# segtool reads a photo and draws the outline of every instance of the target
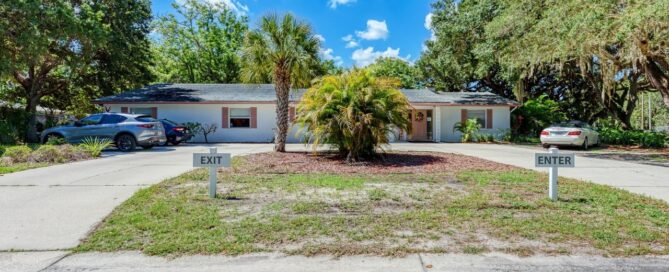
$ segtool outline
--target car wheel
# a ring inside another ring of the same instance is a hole
[[[588,144],[588,138],[586,137],[582,145],[583,150],[588,150],[589,144],[588,146],[589,142]]]
[[[546,149],[550,148],[550,145],[548,144],[542,144],[542,147]]]
[[[131,135],[127,134],[123,134],[119,136],[118,136],[116,140],[116,146],[120,151],[127,152],[135,150],[137,144],[135,138]]]

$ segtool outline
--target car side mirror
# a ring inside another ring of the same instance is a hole
[[[74,124],[74,126],[79,127],[85,126],[84,125],[83,123],[79,121],[75,121]]]

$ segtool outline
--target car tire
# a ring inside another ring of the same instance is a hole
[[[546,149],[550,148],[550,145],[548,144],[542,144],[542,147]]]
[[[137,145],[135,138],[132,135],[128,134],[122,134],[117,137],[115,142],[117,149],[123,152],[127,152],[134,151]]]
[[[584,140],[584,141],[582,145],[582,149],[584,150],[588,150],[589,146],[588,139],[587,136]]]
[[[148,150],[153,148],[155,146],[153,145],[144,145],[140,147],[144,148],[142,149]]]

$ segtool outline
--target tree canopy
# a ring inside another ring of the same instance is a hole
[[[418,88],[420,86],[418,73],[415,67],[406,61],[398,58],[384,57],[376,59],[374,63],[366,67],[370,72],[372,76],[379,77],[387,77],[394,78],[400,81],[400,87],[408,89]]]
[[[215,4],[194,0],[187,0],[182,5],[178,2],[172,3],[178,14],[171,14],[158,18],[155,24],[155,28],[157,36],[153,49],[157,64],[155,70],[160,82],[215,83],[234,83],[240,80],[241,61],[239,57],[246,33],[248,29],[248,21],[246,17],[238,15],[223,4]]]

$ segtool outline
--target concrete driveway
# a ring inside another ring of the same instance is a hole
[[[589,153],[570,150],[560,152],[576,152],[576,168],[563,168],[559,169],[559,175],[611,186],[624,189],[632,192],[646,195],[669,202],[669,167],[627,162],[614,160],[585,157]],[[547,151],[543,149],[523,146],[492,144],[421,144],[399,143],[391,145],[393,150],[399,150],[432,151],[454,153],[467,155],[524,168],[547,172],[548,168],[534,168],[534,153]]]
[[[30,251],[62,250],[77,246],[80,240],[117,206],[138,190],[192,169],[192,152],[208,152],[208,146],[194,146],[164,147],[148,151],[140,151],[132,153],[107,152],[103,158],[36,169],[0,176],[0,251],[18,250]],[[262,144],[239,144],[235,145],[218,145],[219,152],[228,152],[234,155],[272,150],[272,145]]]

